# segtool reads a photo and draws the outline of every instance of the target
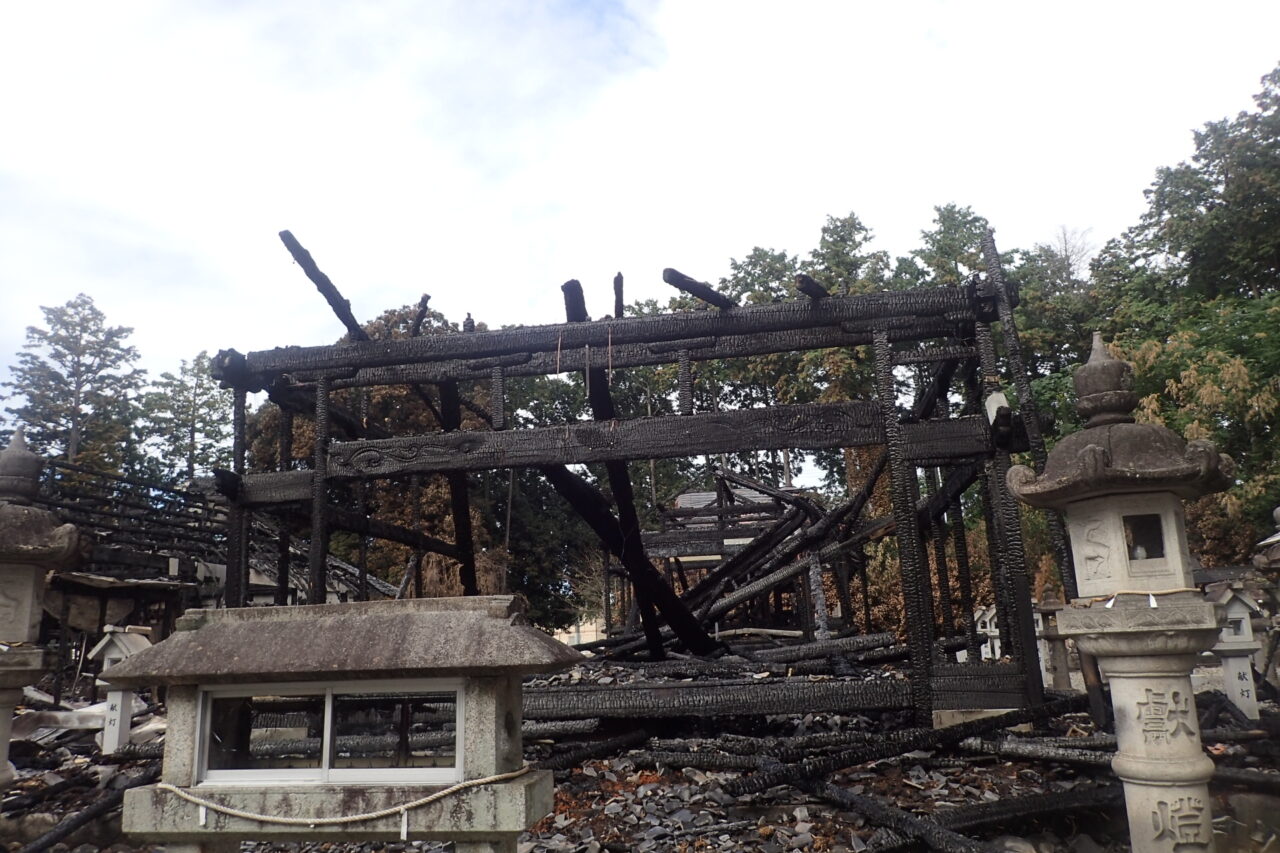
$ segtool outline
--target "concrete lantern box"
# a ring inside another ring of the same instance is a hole
[[[135,838],[164,843],[171,852],[182,844],[219,845],[247,840],[454,840],[459,851],[513,851],[516,836],[552,809],[552,774],[526,770],[521,759],[521,676],[559,670],[582,656],[527,623],[522,600],[509,595],[188,612],[168,639],[103,672],[103,678],[117,688],[166,685],[169,717],[161,784],[130,790],[125,799],[124,830]]]

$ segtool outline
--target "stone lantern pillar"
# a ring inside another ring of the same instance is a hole
[[[1135,424],[1131,414],[1136,405],[1131,364],[1111,357],[1097,333],[1090,357],[1074,376],[1080,414],[1087,419],[1086,428],[1059,441],[1049,456],[1042,476],[1025,466],[1010,468],[1007,481],[1012,494],[1029,505],[1063,511],[1068,528],[1079,597],[1058,615],[1058,630],[1095,658],[1109,679],[1119,748],[1111,767],[1123,781],[1133,850],[1143,853],[1205,851],[1214,849],[1207,783],[1214,766],[1202,750],[1190,674],[1199,653],[1215,645],[1221,616],[1193,585],[1182,501],[1226,488],[1233,462],[1207,441],[1187,441],[1161,425]]]
[[[0,456],[0,789],[16,777],[8,758],[13,713],[22,696],[22,687],[35,683],[48,668],[44,650],[36,646],[42,610],[46,573],[51,569],[71,567],[80,559],[80,539],[76,528],[71,524],[58,525],[54,514],[30,504],[38,491],[42,460],[27,449],[23,435],[20,429]]]

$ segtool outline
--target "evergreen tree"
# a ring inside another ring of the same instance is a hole
[[[132,328],[106,325],[104,315],[87,295],[81,294],[62,306],[41,308],[48,328],[27,327],[25,351],[18,354],[11,380],[2,385],[11,391],[5,398],[19,402],[7,409],[35,449],[104,471],[127,471],[142,453],[134,435],[134,418],[145,372],[133,366],[139,355],[134,347],[126,344]]]
[[[150,449],[154,451],[161,470],[166,478],[189,480],[216,467],[230,468],[231,409],[232,393],[220,388],[210,374],[210,360],[206,351],[202,351],[190,362],[183,359],[177,374],[164,372],[143,399],[144,427]]]

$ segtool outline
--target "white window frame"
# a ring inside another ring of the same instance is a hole
[[[289,682],[201,687],[197,704],[197,784],[216,786],[259,786],[265,783],[278,782],[321,785],[343,783],[394,784],[450,784],[462,781],[464,762],[463,726],[465,717],[463,678],[446,679],[408,679],[334,682]],[[453,767],[367,768],[329,768],[333,732],[333,700],[335,695],[361,694],[372,692],[417,693],[451,693],[455,696],[454,747],[454,763]],[[259,695],[292,696],[315,696],[324,698],[320,768],[208,769],[210,704],[214,699],[235,698]]]

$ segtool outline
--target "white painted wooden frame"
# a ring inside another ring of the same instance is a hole
[[[196,738],[198,785],[255,786],[276,782],[295,784],[449,784],[462,781],[464,762],[464,681],[459,678],[442,679],[410,679],[334,682],[293,682],[201,687],[197,703]],[[452,767],[371,768],[333,768],[329,767],[333,734],[333,700],[335,695],[360,694],[373,692],[453,694],[455,702],[454,743],[454,763]],[[257,695],[292,696],[316,696],[324,699],[324,712],[320,768],[208,769],[208,747],[210,739],[210,704],[213,699],[245,697]]]

